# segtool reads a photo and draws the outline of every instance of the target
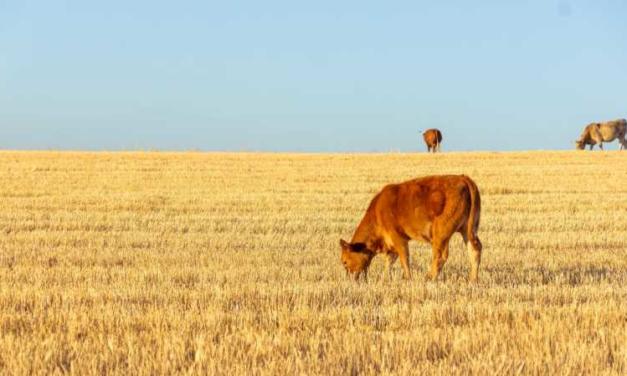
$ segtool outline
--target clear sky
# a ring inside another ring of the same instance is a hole
[[[585,123],[627,116],[627,0],[440,1],[165,1],[129,0],[90,1],[0,0],[0,148],[22,149],[171,150],[357,151],[424,150],[418,131],[436,126],[444,132],[443,150],[491,150],[570,149]]]

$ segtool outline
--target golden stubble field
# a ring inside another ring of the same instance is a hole
[[[627,374],[627,152],[571,152],[372,154],[111,153],[0,152],[0,374],[96,373],[137,374],[205,373],[214,374]],[[467,284],[468,262],[459,234],[452,239],[450,257],[438,282],[424,282],[431,254],[428,244],[411,245],[413,281],[404,281],[397,263],[393,282],[384,280],[384,257],[374,259],[368,284],[347,281],[339,261],[339,237],[349,238],[372,197],[383,185],[419,176],[462,172],[476,180],[482,195],[482,220],[479,232],[484,248],[479,285]]]

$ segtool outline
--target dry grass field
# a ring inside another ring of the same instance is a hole
[[[202,373],[227,375],[244,374],[494,374],[627,374],[627,152],[571,152],[365,154],[115,153],[1,152],[0,162],[0,374],[157,374]],[[383,185],[419,176],[462,172],[476,180],[482,195],[482,222],[478,233],[484,245],[479,285],[467,284],[468,262],[459,234],[453,237],[450,257],[438,282],[424,282],[431,254],[429,245],[413,243],[411,250],[413,281],[404,281],[397,262],[393,281],[384,280],[384,258],[375,258],[367,284],[347,280],[339,260],[339,237],[350,238],[371,198]]]

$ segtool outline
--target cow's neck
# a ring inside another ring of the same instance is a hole
[[[376,226],[373,219],[370,215],[366,215],[362,220],[358,226],[352,238],[351,243],[365,243],[369,249],[376,252],[379,244],[378,237],[375,231]]]

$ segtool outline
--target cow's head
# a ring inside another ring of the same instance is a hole
[[[368,249],[365,243],[349,243],[340,238],[341,254],[341,261],[348,275],[357,281],[362,273],[362,271],[366,277],[367,270],[374,255],[372,251]]]
[[[575,145],[576,149],[580,150],[584,150],[585,149],[585,145],[584,141],[580,139],[575,141]]]

